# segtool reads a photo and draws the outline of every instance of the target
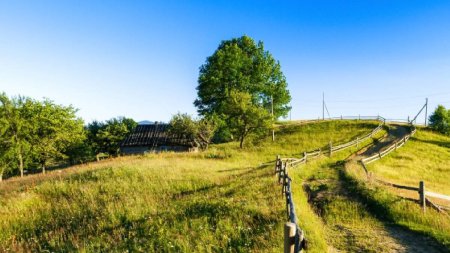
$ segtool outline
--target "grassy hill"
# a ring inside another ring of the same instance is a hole
[[[272,166],[259,166],[263,163],[274,159],[276,154],[287,156],[299,155],[303,151],[326,146],[330,140],[336,143],[347,141],[374,128],[376,123],[343,121],[339,122],[324,122],[305,125],[298,124],[282,125],[278,131],[276,143],[266,140],[240,151],[236,143],[213,145],[208,152],[194,154],[178,153],[166,153],[132,157],[124,157],[98,163],[75,167],[59,173],[54,172],[44,176],[30,176],[24,179],[12,179],[0,184],[0,251],[81,251],[96,252],[100,250],[109,251],[155,251],[159,252],[178,251],[221,251],[244,252],[253,251],[280,252],[283,244],[283,225],[286,220],[284,202],[274,176]],[[313,236],[317,229],[305,226],[306,233],[311,233],[312,244],[316,246],[314,251],[319,252],[326,246]],[[304,203],[304,213],[309,208]]]
[[[429,191],[439,192],[443,194],[450,195],[450,137],[427,130],[423,129],[419,129],[416,135],[411,138],[402,148],[394,152],[390,155],[376,162],[369,165],[368,169],[378,176],[390,182],[406,185],[417,186],[418,188],[419,181],[423,180]]]

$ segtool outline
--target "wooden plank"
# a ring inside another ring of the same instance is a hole
[[[445,200],[450,201],[450,196],[449,196],[442,194],[426,191],[425,190],[425,195],[428,196],[435,198],[437,198]]]
[[[414,191],[418,192],[419,190],[419,188],[418,187],[414,187],[402,185],[392,183],[388,182],[378,179],[376,179],[376,181],[385,185],[401,189]]]

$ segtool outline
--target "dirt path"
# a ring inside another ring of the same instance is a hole
[[[356,156],[352,157],[351,160],[353,160],[357,161],[370,156],[374,154],[382,151],[394,143],[394,141],[400,140],[402,138],[409,133],[409,131],[408,127],[401,125],[389,125],[389,127],[388,136],[381,140],[377,143],[362,151],[357,153]]]
[[[331,162],[326,166],[321,166],[316,173],[322,176],[312,178],[304,183],[304,188],[308,193],[310,203],[323,220],[326,227],[327,237],[331,252],[427,252],[434,253],[449,251],[436,242],[410,230],[397,226],[380,214],[384,211],[368,204],[360,192],[355,182],[346,175],[345,167],[351,165],[357,165],[357,161],[384,150],[394,142],[409,133],[409,128],[399,125],[390,125],[388,136],[384,139],[344,161]]]

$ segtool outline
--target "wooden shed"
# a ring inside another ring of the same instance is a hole
[[[172,151],[183,152],[188,152],[197,151],[197,147],[195,147],[195,142],[192,140],[179,135],[170,134],[168,130],[169,128],[169,124],[156,122],[151,124],[139,124],[134,130],[121,144],[121,154],[136,154],[150,152]]]

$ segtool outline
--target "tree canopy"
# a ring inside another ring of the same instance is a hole
[[[70,145],[84,139],[83,122],[75,116],[76,110],[71,106],[65,106],[54,104],[51,100],[38,101],[23,96],[9,98],[5,93],[0,93],[0,125],[1,129],[0,134],[0,179],[5,172],[17,169],[23,177],[25,167],[35,164],[39,164],[44,172],[46,164],[53,160],[66,157],[64,153]]]
[[[286,79],[281,70],[280,63],[274,59],[270,53],[264,50],[263,42],[256,43],[248,35],[221,42],[218,48],[206,61],[200,68],[197,91],[198,97],[194,103],[200,115],[207,117],[214,117],[225,122],[227,127],[230,132],[238,135],[242,147],[243,140],[247,134],[263,127],[267,127],[267,123],[262,124],[273,111],[272,121],[282,116],[286,116],[290,109],[288,105],[291,99],[287,86]],[[255,120],[249,121],[253,117],[259,117]],[[240,119],[235,119],[239,113]]]
[[[76,116],[77,109],[71,106],[59,105],[48,99],[40,101],[21,96],[9,97],[4,93],[0,93],[0,182],[5,175],[14,175],[17,171],[23,177],[25,169],[33,171],[39,168],[45,173],[46,168],[50,166],[58,166],[77,163],[81,163],[94,160],[99,153],[107,153],[107,155],[118,155],[120,144],[131,131],[138,125],[133,119],[122,117],[113,118],[104,122],[95,121],[84,127],[83,121]]]

